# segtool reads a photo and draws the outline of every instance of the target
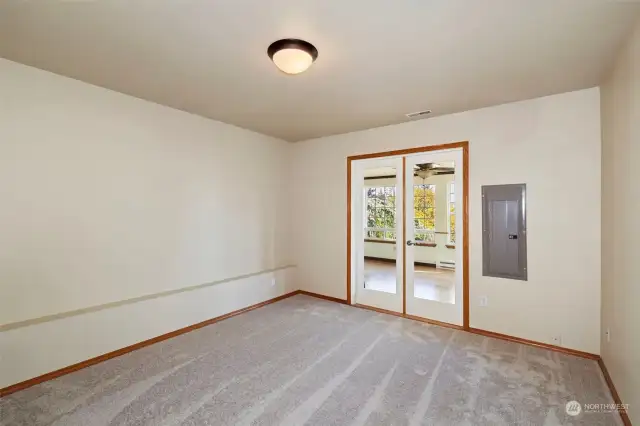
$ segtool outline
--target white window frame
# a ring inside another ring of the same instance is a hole
[[[365,239],[371,241],[391,241],[395,242],[397,238],[387,238],[387,233],[395,233],[396,231],[395,227],[393,228],[366,227],[365,225],[364,230]],[[393,188],[394,192],[398,189],[393,185],[383,185],[381,186],[375,186],[365,187],[363,197],[364,204],[363,215],[363,223],[366,225],[367,221],[368,198],[367,193],[369,189],[374,188]],[[368,232],[382,232],[383,238],[373,237],[368,237]],[[396,217],[397,209],[394,209],[394,221],[397,225],[398,218]]]
[[[451,240],[452,235],[451,232],[451,205],[453,204],[455,208],[455,197],[452,204],[451,196],[457,197],[455,185],[455,181],[448,182],[447,193],[447,243],[455,246],[456,242]],[[458,213],[456,209],[453,214],[457,217]]]
[[[413,186],[414,200],[414,234],[425,234],[426,238],[423,240],[417,240],[416,238],[416,243],[421,244],[435,244],[435,222],[437,213],[436,206],[437,188],[436,184],[428,183],[422,183],[416,184],[415,182]],[[433,210],[434,218],[434,228],[415,228],[415,213],[416,209],[415,202],[415,188],[421,186],[427,186],[431,187],[434,195],[434,202],[431,208]]]

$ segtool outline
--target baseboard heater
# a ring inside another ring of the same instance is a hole
[[[439,261],[438,263],[438,267],[440,268],[451,269],[455,269],[455,262],[453,261]]]

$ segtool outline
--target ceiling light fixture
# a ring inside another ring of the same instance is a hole
[[[318,56],[318,51],[311,43],[298,39],[282,39],[272,43],[268,48],[267,53],[276,66],[285,73],[293,75],[301,73],[308,69]]]

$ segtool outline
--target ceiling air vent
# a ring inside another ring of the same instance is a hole
[[[424,110],[422,111],[414,112],[406,114],[406,117],[411,118],[417,118],[426,116],[430,114],[431,114],[432,111],[430,110]]]

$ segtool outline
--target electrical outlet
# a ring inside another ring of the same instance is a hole
[[[276,284],[276,279],[274,276],[271,281],[271,286],[275,286]]]
[[[480,299],[479,304],[480,302],[480,306],[484,307],[488,306],[488,297],[486,296],[481,296]]]
[[[554,336],[552,339],[554,345],[559,346],[562,344],[562,336],[560,335],[556,335],[558,336]]]
[[[611,337],[611,333],[609,328],[607,328],[605,333],[607,342],[610,342]]]

